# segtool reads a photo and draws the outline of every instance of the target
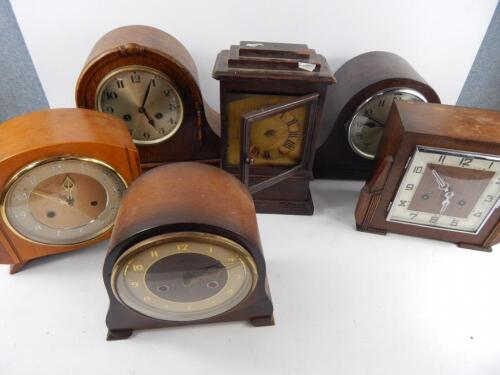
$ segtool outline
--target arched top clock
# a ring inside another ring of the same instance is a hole
[[[133,330],[225,321],[246,320],[257,326],[273,324],[273,308],[267,284],[266,270],[252,197],[240,181],[221,169],[199,163],[173,163],[150,170],[142,176],[129,188],[120,208],[103,271],[104,279],[110,300],[110,306],[106,321],[109,329],[108,340],[120,339],[129,337]]]
[[[219,115],[208,106],[204,100],[199,86],[196,65],[186,48],[174,37],[156,28],[145,26],[125,26],[111,31],[103,36],[94,46],[80,75],[76,89],[76,102],[78,107],[94,109],[122,119],[126,124],[139,150],[143,169],[148,169],[167,162],[191,160],[217,163],[219,139],[216,134],[219,130]]]
[[[125,189],[140,173],[138,154],[124,123],[112,116],[84,109],[55,109],[26,114],[4,122],[0,128],[0,186],[1,190],[0,251],[0,263],[12,264],[12,273],[17,272],[29,260],[43,256],[81,248],[104,239],[109,235]]]

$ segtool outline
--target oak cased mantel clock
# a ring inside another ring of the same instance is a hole
[[[78,107],[92,109],[111,114],[125,121],[140,153],[141,163],[144,170],[169,162],[192,160],[218,164],[219,154],[219,138],[216,134],[219,130],[219,115],[204,102],[199,85],[196,66],[190,54],[179,41],[163,31],[147,26],[125,26],[113,30],[103,36],[94,46],[80,75],[76,89],[76,102]]]
[[[108,340],[124,339],[130,336],[134,330],[228,321],[248,320],[255,326],[274,325],[273,307],[267,282],[265,261],[263,255],[252,197],[241,181],[219,168],[199,163],[185,162],[166,165],[150,170],[134,182],[126,193],[118,213],[103,271],[104,280],[110,300],[106,322],[109,329]]]
[[[11,273],[17,272],[31,259],[81,248],[105,239],[109,236],[122,196],[128,184],[140,174],[139,158],[137,150],[123,122],[109,115],[82,109],[57,109],[30,113],[12,119],[0,125],[0,183],[1,189],[0,264],[11,264]]]
[[[359,230],[380,233],[392,232],[454,242],[461,247],[482,250],[489,250],[500,241],[500,112],[496,111],[431,104],[395,102],[387,123],[387,127],[375,160],[375,166],[372,176],[361,192],[356,209],[356,225]]]
[[[323,121],[334,125],[330,134],[322,133],[321,138],[328,138],[317,151],[314,168],[314,177],[319,178],[356,179],[367,179],[373,167],[373,162],[392,104],[395,100],[440,103],[438,95],[405,59],[393,53],[381,51],[373,51],[355,57],[343,64],[335,73],[338,83],[329,88],[327,96],[325,113]],[[329,129],[326,125],[323,129]]]
[[[303,44],[288,44],[244,41],[218,53],[212,76],[220,82],[221,128],[221,160],[222,168],[239,177],[247,184],[253,195],[258,213],[312,214],[314,209],[309,190],[309,182],[312,178],[312,168],[325,101],[327,87],[335,82],[325,58]]]

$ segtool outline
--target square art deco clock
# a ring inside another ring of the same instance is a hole
[[[199,87],[196,66],[190,54],[180,42],[168,34],[155,28],[144,26],[127,26],[113,30],[102,37],[94,46],[80,75],[76,89],[76,102],[78,107],[92,109],[111,114],[125,121],[138,148],[143,169],[148,169],[167,162],[195,160],[217,164],[219,157],[219,138],[214,131],[219,131],[219,116],[204,101]]]
[[[12,119],[0,125],[0,186],[2,190],[1,200],[0,241],[0,264],[11,264],[11,273],[18,272],[26,262],[35,258],[82,248],[108,237],[124,191],[128,184],[140,174],[138,153],[124,123],[112,116],[84,109],[57,109],[30,113]]]
[[[330,134],[322,133],[321,137],[329,137],[317,151],[314,168],[314,177],[322,178],[366,179],[373,166],[373,162],[393,101],[440,102],[436,93],[405,59],[393,53],[381,51],[375,51],[362,54],[346,62],[335,73],[338,83],[330,87],[327,94],[327,103],[323,121],[328,123],[322,129],[327,130],[330,124],[334,124]]]
[[[325,58],[303,44],[264,43],[258,42],[242,42],[218,53],[212,76],[220,81],[221,123],[221,162],[224,169],[242,178],[254,195],[257,212],[296,214],[312,214],[314,209],[309,190],[309,182],[312,178],[312,170],[327,87],[335,82]]]
[[[265,265],[252,197],[240,181],[221,169],[204,164],[187,162],[170,164],[150,170],[134,182],[126,193],[118,213],[103,271],[104,279],[110,301],[106,322],[109,329],[108,340],[122,339],[130,336],[133,330],[227,321],[248,320],[255,326],[274,325],[273,308],[267,282]]]
[[[391,111],[386,130],[376,157],[374,172],[360,194],[356,210],[356,225],[359,230],[382,233],[391,232],[418,236],[453,242],[464,248],[488,250],[500,241],[500,112],[495,111],[457,107],[434,104],[396,102]]]

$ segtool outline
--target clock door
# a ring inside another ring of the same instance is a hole
[[[282,103],[244,113],[240,117],[240,173],[242,182],[248,187],[252,194],[274,185],[292,176],[302,170],[309,168],[312,160],[312,150],[315,120],[319,95],[315,93],[292,99]],[[279,167],[281,171],[269,178],[254,185],[250,186],[250,172],[251,164],[260,168],[271,167]]]

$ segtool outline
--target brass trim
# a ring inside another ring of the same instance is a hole
[[[243,298],[230,308],[217,314],[208,317],[217,316],[231,310],[239,305],[249,297],[255,289],[259,278],[257,270],[257,266],[250,252],[242,246],[234,241],[222,236],[204,232],[187,231],[185,232],[174,232],[157,235],[139,242],[135,244],[122,253],[113,265],[110,281],[112,291],[116,299],[122,304],[140,314],[152,317],[156,319],[161,319],[148,315],[144,312],[139,311],[128,305],[120,296],[116,286],[118,279],[120,273],[133,254],[140,251],[146,251],[150,248],[163,243],[183,241],[184,240],[206,242],[217,244],[229,248],[237,253],[245,259],[252,277],[252,284],[249,290]],[[207,318],[178,320],[179,321],[193,321]],[[144,272],[144,278],[149,268],[149,266]]]
[[[3,222],[11,232],[24,240],[34,244],[55,247],[59,247],[81,245],[88,243],[107,232],[111,230],[114,224],[114,219],[111,224],[107,226],[95,234],[92,238],[80,242],[61,244],[53,244],[37,241],[29,238],[16,230],[11,224],[7,216],[6,209],[6,199],[10,189],[19,178],[39,166],[57,161],[74,160],[89,162],[99,165],[113,172],[120,180],[124,185],[125,189],[128,189],[128,184],[119,172],[112,166],[100,160],[88,157],[84,157],[68,155],[64,155],[62,156],[54,157],[43,159],[29,163],[20,169],[14,174],[12,176],[4,186],[0,199],[0,215]]]
[[[151,145],[161,143],[175,135],[181,126],[184,120],[184,104],[177,87],[171,79],[164,73],[156,69],[142,65],[128,65],[111,70],[105,75],[98,84],[96,91],[94,107],[100,112],[103,112],[100,103],[100,99],[102,95],[102,90],[106,82],[113,76],[123,72],[141,70],[159,76],[170,84],[174,89],[175,94],[180,104],[180,113],[179,120],[173,130],[165,136],[151,141],[146,141],[133,139],[133,143],[140,145]]]

